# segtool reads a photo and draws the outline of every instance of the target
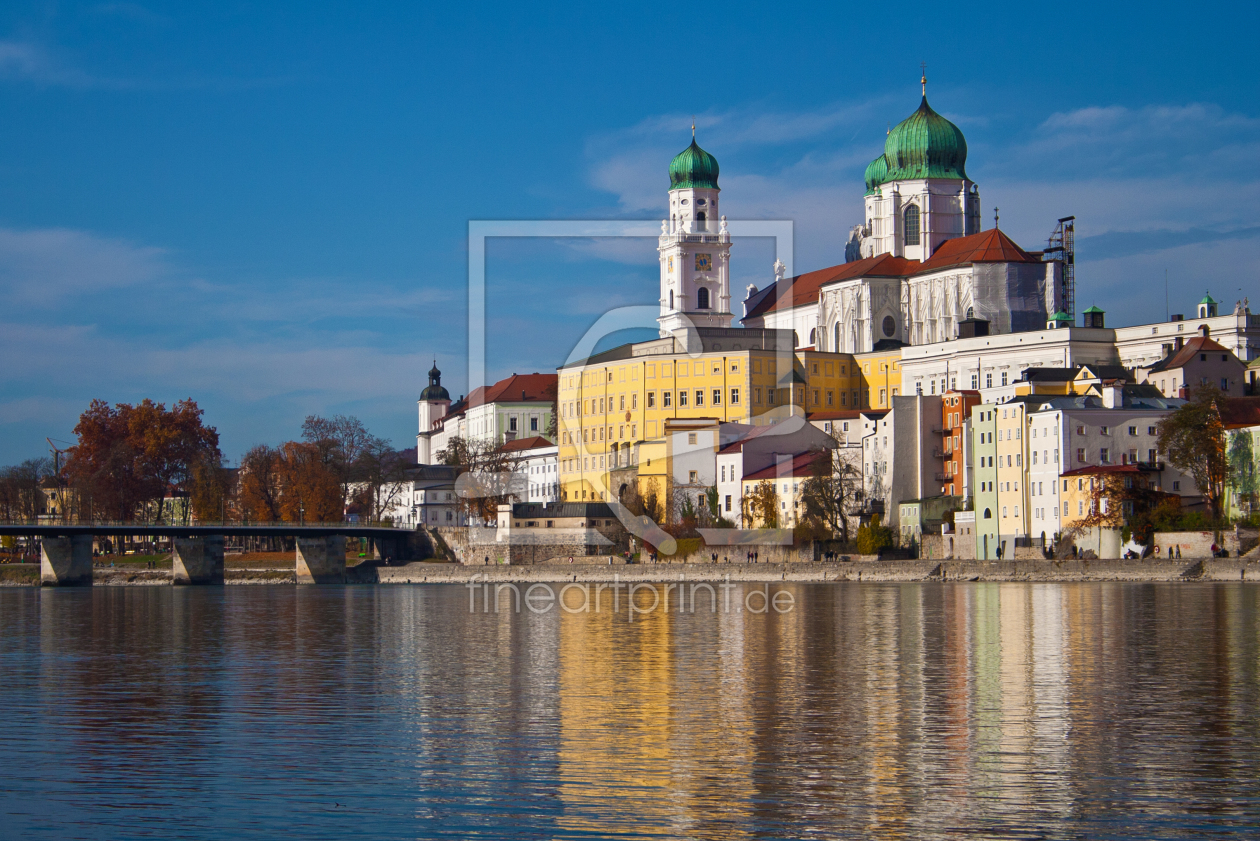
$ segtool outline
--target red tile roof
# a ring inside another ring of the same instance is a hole
[[[1149,373],[1182,368],[1188,363],[1194,360],[1195,355],[1204,352],[1222,352],[1229,353],[1228,349],[1208,337],[1197,335],[1186,341],[1182,348],[1165,358],[1160,360],[1150,367]]]
[[[999,229],[995,228],[972,235],[948,240],[939,246],[934,254],[917,268],[915,274],[921,274],[949,267],[974,263],[994,262],[1037,263],[1042,261],[1025,251]]]
[[[911,273],[919,262],[884,254],[857,261],[827,268],[804,274],[774,284],[770,291],[745,318],[753,318],[769,311],[796,307],[818,300],[821,285],[848,279],[863,277],[904,277]],[[790,283],[790,299],[780,289],[787,290]]]
[[[501,447],[501,451],[516,451],[555,446],[553,443],[540,436],[533,436],[533,437],[518,439],[508,442]]]
[[[558,374],[533,373],[524,375],[515,374],[490,386],[477,388],[468,396],[467,405],[471,407],[498,402],[551,402],[555,399],[557,391]]]
[[[742,477],[746,481],[774,480],[780,478],[798,478],[816,475],[815,463],[825,458],[830,458],[830,451],[811,451],[794,456],[790,468],[784,471],[785,465],[776,464]]]
[[[803,274],[782,282],[785,291],[791,283],[790,297],[778,290],[779,282],[773,285],[744,319],[750,319],[771,311],[793,308],[817,301],[822,286],[844,280],[865,277],[907,277],[960,265],[989,262],[1037,263],[1042,261],[1024,250],[999,229],[994,228],[980,233],[945,241],[927,261],[922,262],[884,254]]]
[[[1153,472],[1157,469],[1146,465],[1130,464],[1122,465],[1096,465],[1079,468],[1059,474],[1064,477],[1084,475],[1111,474]]]
[[[853,420],[860,419],[862,414],[862,410],[831,410],[827,411],[818,411],[806,414],[807,421],[838,420]]]
[[[1235,429],[1253,426],[1260,426],[1260,397],[1228,397],[1218,402],[1218,409],[1225,429]]]

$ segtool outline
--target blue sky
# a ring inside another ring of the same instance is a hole
[[[249,445],[295,438],[307,413],[353,413],[402,448],[414,441],[416,396],[435,357],[453,393],[465,389],[466,237],[469,219],[661,218],[670,157],[687,145],[694,113],[701,143],[721,161],[724,212],[733,218],[792,219],[796,225],[795,267],[803,271],[841,262],[847,229],[861,217],[861,170],[881,149],[885,129],[917,107],[919,61],[928,62],[930,102],[967,134],[969,174],[980,184],[987,228],[998,205],[1003,228],[1027,248],[1040,247],[1060,215],[1078,216],[1078,302],[1103,306],[1116,325],[1164,318],[1163,279],[1169,273],[1174,312],[1187,310],[1209,286],[1217,299],[1258,298],[1260,110],[1252,34],[1260,21],[1254,3],[1069,7],[1058,4],[942,4],[752,6],[451,4],[10,2],[0,17],[0,465],[45,452],[44,435],[65,440],[89,400],[197,399],[233,462]],[[489,374],[552,370],[588,325],[610,305],[654,302],[658,287],[653,241],[497,241],[488,248]],[[773,252],[767,240],[744,240],[732,250],[734,289],[770,277]]]

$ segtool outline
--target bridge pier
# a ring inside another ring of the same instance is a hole
[[[172,584],[177,585],[206,584],[224,584],[224,537],[220,535],[210,535],[205,537],[191,538],[176,538],[172,539],[173,551],[173,569]]]
[[[346,537],[339,535],[314,538],[297,538],[296,577],[298,584],[344,583],[346,576],[345,549]]]
[[[93,582],[92,557],[93,537],[89,535],[76,535],[68,537],[45,537],[41,539],[41,583],[45,586],[90,586]]]

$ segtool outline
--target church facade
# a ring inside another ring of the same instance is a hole
[[[891,344],[918,345],[957,338],[960,322],[970,318],[987,321],[993,334],[1038,330],[1063,307],[1063,264],[1021,248],[997,228],[981,231],[979,187],[966,176],[967,145],[961,131],[929,106],[925,91],[918,109],[889,132],[883,151],[865,171],[865,220],[851,235],[850,263],[791,278],[779,278],[765,290],[749,289],[743,321],[746,326],[796,330],[801,347],[840,353],[866,353]]]

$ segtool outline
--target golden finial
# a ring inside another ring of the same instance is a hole
[[[694,115],[693,115],[691,127],[693,136],[693,141],[695,138],[695,127],[696,129]]]
[[[926,98],[926,62],[921,62],[921,69],[922,73],[921,77],[922,95]]]

